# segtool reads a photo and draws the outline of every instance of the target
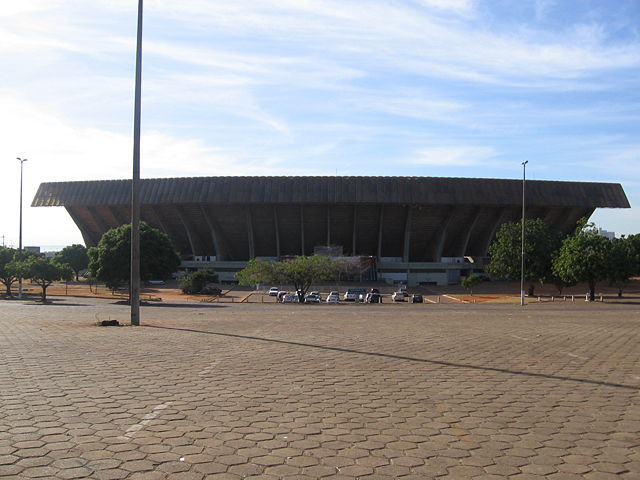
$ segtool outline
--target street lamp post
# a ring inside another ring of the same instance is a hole
[[[22,211],[23,183],[23,164],[29,159],[24,159],[17,157],[21,164],[20,171],[20,189],[19,212],[19,250],[18,248],[19,256],[19,260],[22,260],[22,233],[23,215]],[[22,275],[19,279],[18,290],[18,298],[22,300],[23,282]]]
[[[523,306],[525,305],[524,278],[525,258],[525,244],[524,240],[525,236],[525,195],[526,173],[526,166],[529,160],[522,162],[523,170],[522,193],[522,219],[521,246],[521,300],[520,305]]]
[[[131,194],[131,259],[130,282],[130,309],[131,325],[140,325],[140,309],[139,305],[140,291],[140,237],[139,233],[140,215],[140,196],[139,192],[140,176],[140,134],[141,112],[141,84],[142,40],[143,0],[138,0],[137,39],[135,81],[134,114],[134,133],[133,166]]]

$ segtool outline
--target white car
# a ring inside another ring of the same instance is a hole
[[[397,291],[399,292],[394,292],[392,296],[392,300],[398,302],[404,302],[406,297],[405,296],[405,292],[401,291]]]
[[[271,287],[268,292],[269,296],[277,296],[278,292],[279,292],[279,288],[277,287]]]
[[[305,303],[320,303],[321,301],[321,295],[317,292],[311,292],[305,296]]]
[[[299,298],[297,294],[295,293],[286,293],[282,298],[282,303],[299,303]]]
[[[364,297],[366,296],[367,291],[363,288],[351,288],[344,294],[343,301],[364,301]],[[362,296],[362,298],[359,297]]]
[[[333,291],[327,296],[326,303],[338,303],[339,301],[339,294],[337,291]]]

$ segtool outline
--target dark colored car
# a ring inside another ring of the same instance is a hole
[[[418,294],[413,294],[412,296],[411,294],[410,301],[412,303],[423,303],[424,300],[423,299],[422,295]]]

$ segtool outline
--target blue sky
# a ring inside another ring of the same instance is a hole
[[[640,0],[519,0],[360,0],[245,0],[238,2],[147,0],[145,4],[143,60],[142,177],[229,175],[399,175],[505,178],[522,178],[521,161],[528,160],[528,179],[621,182],[633,207],[625,210],[601,209],[592,218],[600,227],[620,233],[640,233]],[[0,211],[0,234],[7,244],[17,245],[19,157],[25,157],[24,243],[28,245],[62,245],[82,241],[79,233],[63,208],[29,208],[39,182],[92,179],[129,178],[131,169],[136,0],[23,0],[5,5],[0,13],[0,126],[2,130],[0,186],[9,199]]]

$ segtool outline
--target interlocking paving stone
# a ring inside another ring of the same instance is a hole
[[[640,479],[640,306],[617,304],[531,304],[524,308],[511,305],[323,306],[194,305],[142,307],[143,327],[98,328],[94,316],[117,318],[125,324],[129,311],[106,300],[82,299],[83,306],[71,306],[72,300],[49,308],[13,300],[0,302],[0,478],[183,480],[224,479],[430,479],[517,480]]]

